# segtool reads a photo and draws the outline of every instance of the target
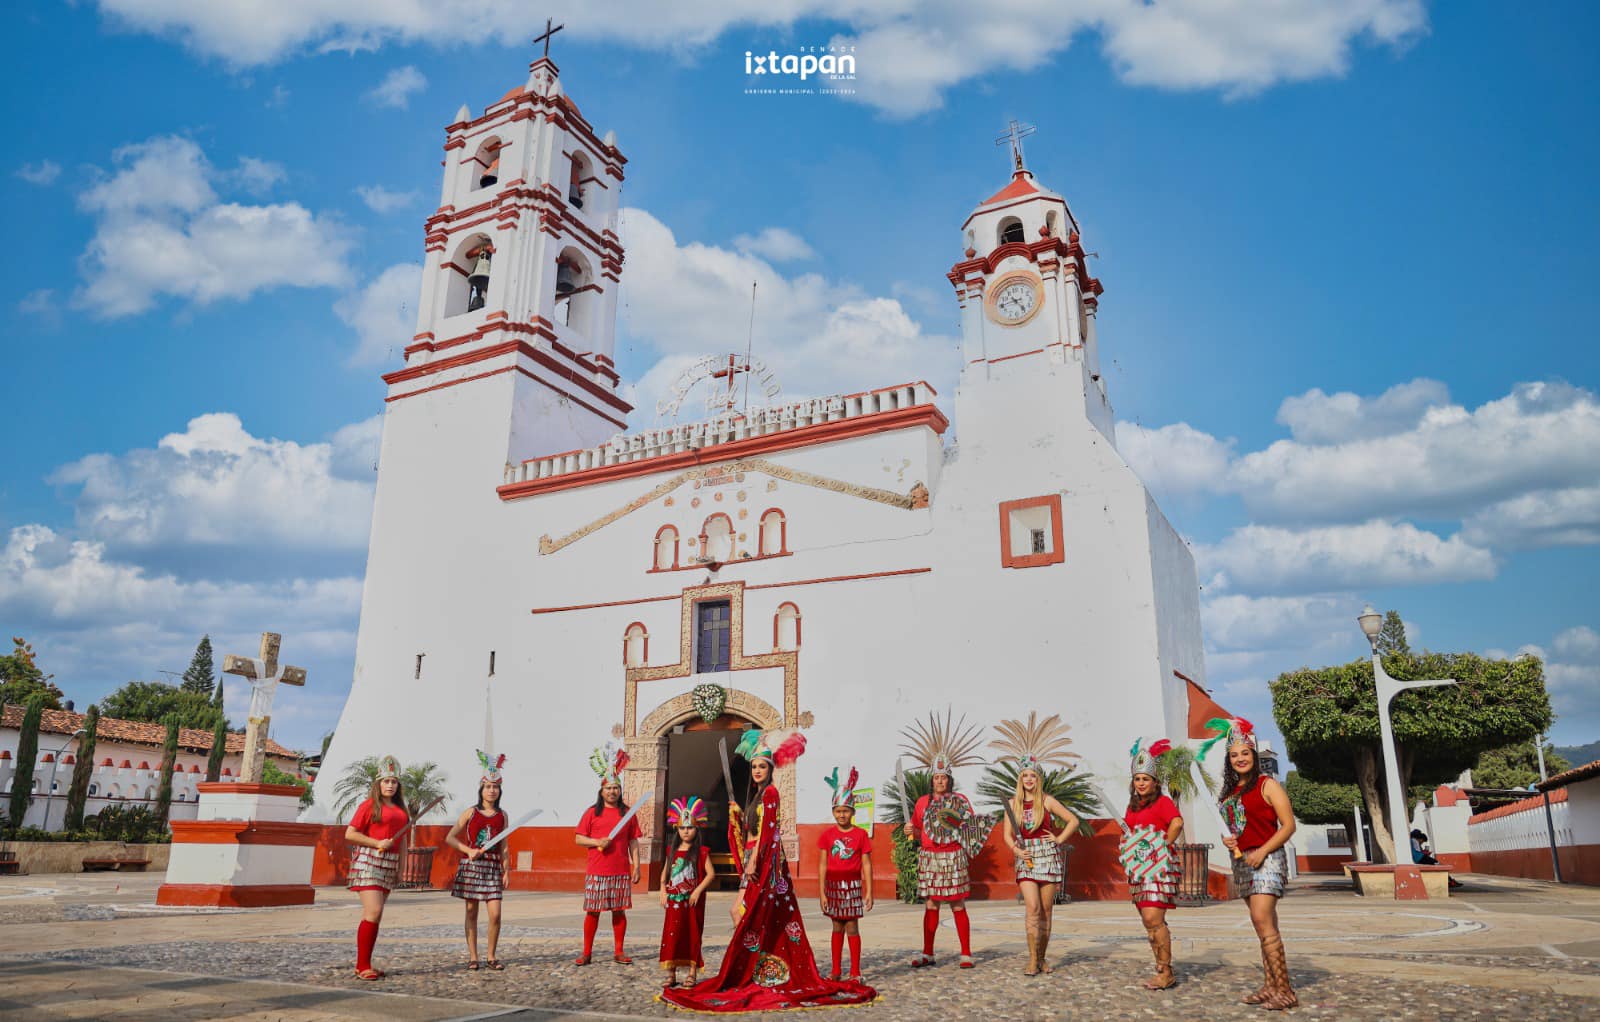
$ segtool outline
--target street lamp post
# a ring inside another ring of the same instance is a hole
[[[51,770],[48,785],[45,793],[46,797],[46,803],[42,830],[49,832],[49,819],[50,811],[53,805],[55,776],[61,753],[70,745],[74,744],[79,737],[87,733],[86,729],[78,728],[65,743],[52,754]]]
[[[1382,616],[1368,604],[1357,620],[1372,647],[1372,658],[1380,724],[1380,743],[1384,762],[1388,800],[1388,823],[1394,849],[1395,864],[1399,863],[1400,832],[1409,819],[1404,788],[1401,783],[1390,713],[1390,703],[1397,694],[1408,689],[1455,684],[1457,679],[1435,679],[1402,681],[1391,678],[1385,670],[1376,644],[1382,625]]]

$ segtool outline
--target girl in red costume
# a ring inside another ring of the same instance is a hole
[[[462,813],[446,837],[445,843],[463,854],[450,894],[465,901],[465,927],[469,956],[468,971],[479,970],[477,931],[479,902],[487,903],[488,924],[488,968],[499,972],[505,967],[496,957],[501,924],[501,913],[507,866],[501,845],[484,852],[483,846],[500,835],[509,824],[501,805],[503,755],[492,758],[480,750],[477,754],[482,771],[476,806]]]
[[[1177,805],[1162,790],[1158,772],[1161,759],[1172,751],[1172,742],[1163,739],[1136,741],[1131,750],[1131,777],[1128,807],[1124,816],[1126,836],[1122,845],[1122,860],[1127,871],[1131,895],[1147,933],[1156,965],[1156,975],[1143,985],[1150,990],[1166,990],[1177,984],[1172,969],[1171,934],[1166,922],[1166,912],[1174,907],[1180,873],[1171,850],[1185,826]]]
[[[746,818],[760,824],[744,867],[746,883],[740,899],[743,908],[717,975],[689,988],[667,988],[660,997],[668,1004],[700,1011],[730,1013],[855,1004],[874,1000],[877,992],[863,984],[825,980],[817,970],[784,854],[780,830],[780,796],[769,779],[758,792],[759,808]],[[805,741],[797,732],[786,736],[754,731],[745,733],[738,752],[754,765],[759,759],[771,766],[790,764],[803,752]]]
[[[708,822],[705,802],[696,795],[672,800],[667,812],[667,825],[675,829],[677,839],[666,858],[660,899],[664,914],[660,954],[661,969],[669,971],[667,987],[678,987],[678,968],[689,968],[688,986],[695,985],[703,965],[701,945],[705,916],[705,894],[714,879],[709,850],[703,843],[700,829]]]
[[[1061,724],[1058,714],[1040,722],[1032,710],[1027,721],[1006,720],[995,726],[1001,737],[989,745],[1001,751],[1000,761],[1014,761],[1018,770],[1015,792],[1005,809],[1004,838],[1015,859],[1017,883],[1024,902],[1029,961],[1023,975],[1030,976],[1052,972],[1047,956],[1057,893],[1066,876],[1061,847],[1080,826],[1079,818],[1044,790],[1044,780],[1050,770],[1065,767],[1076,754],[1066,752],[1068,726]],[[1058,831],[1055,820],[1064,821]]]
[[[601,780],[601,786],[594,804],[583,813],[577,828],[576,843],[589,849],[585,881],[584,911],[585,915],[583,952],[574,964],[581,966],[589,964],[601,912],[611,911],[614,943],[614,963],[628,965],[633,961],[625,952],[626,910],[631,908],[631,884],[639,882],[640,874],[635,842],[640,833],[637,818],[629,818],[613,839],[610,832],[628,816],[629,808],[622,800],[621,774],[628,761],[627,752],[608,744],[605,750],[595,749],[589,763]]]
[[[1277,902],[1285,892],[1287,865],[1284,847],[1296,828],[1292,807],[1283,785],[1260,772],[1253,725],[1241,718],[1213,718],[1205,726],[1217,736],[1203,745],[1203,750],[1226,736],[1227,756],[1220,803],[1229,831],[1222,841],[1235,854],[1234,867],[1235,883],[1248,902],[1251,920],[1261,945],[1264,976],[1262,987],[1242,1000],[1269,1010],[1282,1010],[1299,1005],[1291,983],[1277,917]]]
[[[965,903],[970,893],[969,859],[981,849],[994,824],[994,816],[978,817],[966,797],[954,791],[953,769],[982,763],[974,753],[982,738],[976,728],[967,728],[964,719],[952,728],[949,710],[942,723],[933,713],[926,724],[919,722],[901,732],[909,742],[901,747],[931,774],[932,793],[921,797],[914,806],[911,822],[912,831],[919,844],[918,865],[918,895],[925,903],[922,953],[911,960],[912,968],[934,965],[933,951],[941,903],[950,907],[961,950],[959,968],[974,968],[970,945],[970,927]]]
[[[348,889],[358,893],[362,907],[362,919],[358,927],[356,975],[361,979],[372,981],[383,978],[385,972],[373,968],[371,959],[388,894],[399,882],[400,853],[396,848],[396,838],[410,821],[404,807],[404,794],[399,778],[400,766],[393,756],[384,756],[367,798],[358,806],[345,833],[346,842],[356,847],[348,877]]]

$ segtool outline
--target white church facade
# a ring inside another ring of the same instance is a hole
[[[418,333],[389,384],[353,687],[325,762],[313,814],[334,803],[328,788],[353,759],[384,754],[442,764],[459,808],[473,799],[487,715],[496,751],[507,754],[505,799],[513,817],[540,806],[533,848],[564,848],[597,783],[586,762],[591,748],[616,739],[631,751],[625,798],[656,794],[644,813],[645,861],[659,861],[667,797],[696,792],[717,806],[725,793],[715,741],[742,726],[801,728],[808,752],[778,777],[793,841],[832,820],[825,772],[854,763],[869,788],[893,778],[901,727],[946,705],[981,727],[1034,711],[1063,714],[1086,768],[1119,804],[1126,791],[1127,751],[1136,735],[1185,736],[1205,679],[1196,571],[1191,553],[1117,449],[1095,325],[1101,285],[1089,274],[1072,210],[1022,166],[962,222],[949,276],[961,311],[964,363],[955,395],[940,395],[924,382],[862,379],[856,392],[630,433],[613,357],[617,296],[625,259],[616,221],[625,162],[613,134],[596,135],[546,58],[533,63],[527,85],[449,126],[441,208],[429,219]],[[726,693],[723,714],[708,723],[695,708],[694,689],[708,684]],[[1215,840],[1211,816],[1192,812],[1191,840]],[[571,888],[582,879],[563,874],[548,885]]]

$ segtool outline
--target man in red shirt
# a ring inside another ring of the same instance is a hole
[[[576,831],[576,844],[589,849],[585,880],[584,909],[585,913],[583,953],[574,963],[581,966],[590,963],[601,912],[611,911],[614,942],[614,963],[632,965],[632,958],[625,954],[626,910],[631,908],[631,885],[641,878],[635,841],[640,835],[637,819],[629,816],[629,808],[622,800],[621,773],[628,761],[627,752],[608,744],[605,750],[596,750],[589,761],[602,781],[595,803],[584,811]],[[625,817],[628,821],[612,836]]]
[[[829,978],[836,981],[840,978],[843,944],[848,935],[851,960],[850,982],[861,982],[861,948],[858,921],[873,906],[871,856],[871,841],[864,829],[853,824],[855,810],[853,798],[858,772],[853,766],[844,785],[839,785],[837,768],[826,780],[833,789],[833,814],[837,824],[820,834],[818,846],[825,854],[821,904],[822,911],[832,921],[832,969]]]

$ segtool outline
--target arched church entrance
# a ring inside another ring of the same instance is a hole
[[[667,801],[697,795],[706,801],[708,824],[702,832],[719,877],[719,888],[737,887],[738,877],[728,837],[728,805],[731,800],[743,806],[750,794],[750,770],[747,762],[733,753],[743,732],[755,724],[744,718],[725,713],[709,723],[699,718],[674,726],[667,743]],[[730,796],[722,768],[721,747],[724,742],[727,748],[733,790]],[[670,829],[663,834],[667,842],[671,842],[674,836]]]

